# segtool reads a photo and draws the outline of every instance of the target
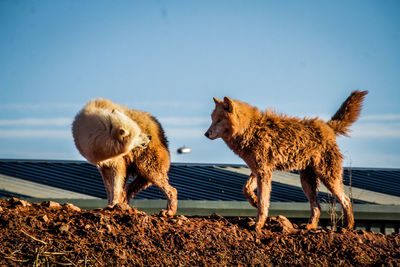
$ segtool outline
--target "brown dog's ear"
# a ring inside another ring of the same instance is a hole
[[[214,97],[213,98],[213,99],[216,105],[217,104],[218,104],[222,102],[222,101]]]
[[[232,100],[228,97],[224,97],[224,108],[227,112],[232,113],[234,108],[234,104],[233,100]]]

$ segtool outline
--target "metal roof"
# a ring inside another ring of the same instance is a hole
[[[348,168],[344,170],[343,180],[345,185],[350,185],[357,188],[361,188],[377,192],[391,195],[396,196],[400,196],[400,169],[377,169],[355,168]]]
[[[73,195],[83,194],[88,198],[92,197],[105,199],[107,197],[101,176],[96,167],[84,161],[27,160],[20,160],[0,159],[0,178],[3,177],[2,183],[17,183],[12,179],[43,185],[40,189],[42,193],[53,194],[57,198],[56,194]],[[243,165],[213,164],[198,164],[172,163],[169,173],[170,182],[178,191],[178,200],[211,200],[234,201],[246,201],[241,189],[248,177],[249,170]],[[390,169],[344,168],[344,183],[355,189],[372,193],[377,192],[379,196],[387,196],[396,200],[400,200],[400,169]],[[299,184],[298,174],[294,173],[274,172],[273,177],[271,197],[271,202],[308,202]],[[166,199],[163,194],[157,187],[152,186],[136,195],[134,199]],[[0,186],[0,197],[21,196],[30,196],[29,190],[14,192],[9,191],[4,184]],[[376,201],[369,201],[364,198],[359,199],[355,198],[354,203],[370,203]],[[319,191],[320,199],[328,199],[328,193]],[[285,181],[294,179],[294,183]],[[51,188],[56,189],[53,193]]]

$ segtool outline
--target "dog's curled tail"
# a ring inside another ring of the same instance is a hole
[[[334,131],[336,135],[341,135],[348,136],[347,132],[349,131],[348,127],[358,119],[362,106],[362,103],[366,94],[369,92],[367,91],[359,91],[357,90],[352,92],[350,96],[346,99],[338,110],[327,123]]]

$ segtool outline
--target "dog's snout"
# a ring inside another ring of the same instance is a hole
[[[208,139],[209,137],[209,132],[208,131],[204,134]]]

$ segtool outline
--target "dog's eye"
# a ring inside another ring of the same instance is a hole
[[[221,121],[219,118],[216,122],[216,123],[220,123]]]

